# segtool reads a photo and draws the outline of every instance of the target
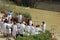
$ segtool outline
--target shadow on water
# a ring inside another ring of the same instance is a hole
[[[53,11],[60,12],[60,1],[58,2],[54,1],[56,2],[45,1],[43,2],[39,1],[41,2],[37,2],[34,4],[31,5],[33,6],[26,6],[28,7],[38,9],[44,10]],[[24,7],[26,7],[25,5]]]
[[[37,2],[34,6],[35,8],[44,10],[53,11],[60,12],[60,2],[50,2],[46,1],[48,2]]]

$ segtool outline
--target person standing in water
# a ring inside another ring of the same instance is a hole
[[[42,25],[42,31],[45,32],[46,30],[46,24],[43,20],[41,27]]]

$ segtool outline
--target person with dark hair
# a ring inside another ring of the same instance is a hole
[[[35,33],[35,26],[34,28],[33,23],[30,27],[30,31],[31,35],[34,35]]]
[[[29,18],[25,18],[25,22],[28,26],[29,25],[29,21],[30,19]]]
[[[17,31],[16,38],[19,33],[19,31],[21,23],[20,21],[19,23],[17,19],[16,23],[18,31],[17,29]]]
[[[23,22],[24,23],[20,23],[18,31],[18,34],[16,34],[16,38],[18,36],[22,36],[23,38],[25,27],[25,23]]]
[[[6,19],[5,18],[4,23],[8,23],[8,20]]]
[[[14,16],[12,15],[14,14],[13,11],[10,11],[10,15]]]
[[[8,23],[7,19],[5,19],[3,24],[2,27],[2,31],[4,36],[7,36],[7,24],[8,26],[7,22]]]
[[[3,21],[0,17],[0,30],[2,34],[2,29]]]
[[[12,35],[15,39],[17,31],[17,27],[16,22],[13,22],[12,29],[13,29],[12,31]]]
[[[41,27],[42,25],[42,31],[45,32],[46,30],[46,24],[43,20]]]
[[[40,28],[40,25],[36,25],[35,32],[35,34],[39,34],[41,32],[38,32],[43,30]]]
[[[9,23],[8,21],[8,31],[7,35],[10,36],[11,36],[12,30],[11,32],[12,28],[11,30],[13,23],[11,19]]]
[[[29,33],[25,34],[29,36],[30,34],[29,35],[30,31],[30,27],[29,24],[26,24],[25,31]]]

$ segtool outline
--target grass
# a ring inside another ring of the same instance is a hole
[[[27,11],[29,11],[31,13],[34,25],[35,24],[41,24],[42,21],[45,21],[47,25],[47,29],[51,31],[51,28],[54,28],[54,32],[59,33],[60,35],[60,30],[59,32],[60,28],[59,25],[60,27],[60,12],[50,11],[44,10],[32,9],[27,9]]]
[[[0,10],[1,8],[0,12],[1,10],[5,11],[8,10],[12,10],[12,11],[17,13],[22,12],[22,13],[25,12],[29,12],[32,16],[33,23],[34,25],[39,24],[41,25],[41,22],[44,21],[45,21],[47,25],[47,29],[51,31],[52,31],[51,29],[53,28],[53,31],[57,33],[60,34],[60,30],[59,32],[60,28],[60,12],[52,11],[45,10],[37,9],[30,8],[18,6],[14,5],[1,3],[0,6]]]

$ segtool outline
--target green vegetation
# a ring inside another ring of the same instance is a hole
[[[20,13],[22,13],[26,19],[26,17],[31,18],[32,18],[32,17],[28,11],[26,11],[25,7],[21,7],[14,5],[1,3],[0,6],[0,10],[3,14],[4,13],[8,10],[10,10],[14,12],[13,18],[14,17],[15,17]]]
[[[26,12],[24,13],[23,14],[25,18],[30,18],[31,20],[32,16],[29,14],[31,13]]]
[[[23,12],[24,11],[24,7],[18,7],[14,5],[4,4],[0,4],[0,11],[4,11],[3,12],[7,10],[11,10],[16,13]]]
[[[40,32],[40,34],[35,35],[25,36],[23,37],[19,36],[14,40],[56,40],[51,38],[51,33],[48,31],[45,32],[47,33]]]
[[[4,0],[0,2],[0,11],[3,12],[8,11],[6,10],[11,10],[16,13],[24,13],[28,11],[25,11],[25,7],[21,7],[17,6],[13,3],[9,1]],[[10,4],[9,5],[9,3],[10,3]]]

